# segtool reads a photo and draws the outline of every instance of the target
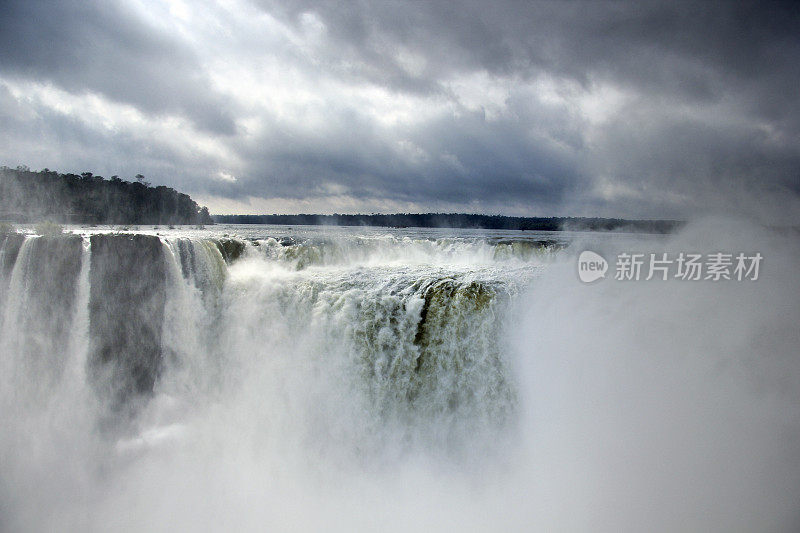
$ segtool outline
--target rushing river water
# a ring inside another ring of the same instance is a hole
[[[104,531],[245,530],[434,530],[636,531],[649,530],[788,531],[799,525],[800,440],[798,252],[797,237],[739,222],[706,220],[670,236],[424,229],[216,226],[201,230],[153,228],[71,228],[60,236],[38,236],[31,230],[0,237],[0,530]],[[575,256],[587,247],[610,257],[623,250],[761,252],[765,258],[758,281],[579,282]]]

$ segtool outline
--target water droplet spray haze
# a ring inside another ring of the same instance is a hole
[[[0,287],[3,317],[0,435],[0,529],[96,531],[254,530],[569,530],[791,530],[797,525],[796,498],[800,484],[797,334],[796,265],[800,255],[795,239],[743,223],[704,221],[665,240],[574,239],[566,251],[469,231],[431,237],[410,231],[259,229],[238,238],[177,231],[140,245],[150,250],[136,272],[151,279],[133,281],[91,268],[95,242],[121,266],[132,247],[111,237],[35,248],[26,238],[10,272],[3,271]],[[599,283],[587,289],[575,275],[576,254],[590,248],[603,258],[637,245],[670,249],[760,249],[765,258],[763,277],[753,284]],[[62,273],[63,288],[49,290],[65,317],[53,324],[31,257],[40,254]],[[147,302],[160,318],[127,315],[149,327],[139,346],[112,302],[134,295]],[[105,346],[118,355],[158,352],[158,364],[101,365],[95,354]],[[52,371],[47,390],[27,360]],[[0,256],[9,257],[16,244],[4,242]],[[115,316],[93,320],[103,309]]]

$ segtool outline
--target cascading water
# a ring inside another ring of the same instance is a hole
[[[797,340],[790,320],[732,308],[757,297],[782,309],[785,317],[800,316],[785,288],[794,283],[783,268],[800,255],[796,247],[778,238],[744,232],[726,244],[769,248],[773,275],[752,286],[618,285],[583,286],[576,279],[573,260],[585,236],[465,231],[222,227],[211,232],[143,230],[135,234],[88,228],[49,238],[15,233],[0,236],[0,423],[0,530],[295,530],[346,529],[545,530],[694,529],[785,529],[796,518],[778,490],[764,489],[767,478],[788,490],[800,479],[796,469],[779,467],[797,456],[768,436],[772,430],[798,435],[794,392],[781,393],[771,380],[777,375],[799,375],[794,360],[778,357]],[[593,248],[617,249],[626,245],[707,247],[707,227],[699,226],[669,240],[593,236]],[[703,328],[697,315],[689,322],[675,318],[656,328],[649,321],[685,307],[698,308],[698,295],[725,303],[728,317]],[[687,463],[703,470],[707,478],[742,487],[729,498],[713,498],[706,486],[696,484]],[[680,456],[650,435],[690,427]],[[753,373],[741,345],[771,358],[759,370],[778,365],[780,373]],[[704,449],[716,449],[733,473],[724,475]],[[676,475],[650,465],[676,460]],[[692,405],[695,409],[674,411],[689,420],[677,424],[672,405]],[[749,382],[757,376],[766,395],[753,392]],[[719,342],[736,323],[736,342]],[[625,467],[628,460],[647,466],[634,472]],[[713,411],[712,421],[695,413]]]
[[[27,401],[36,401],[46,398],[45,392],[58,381],[66,363],[64,353],[69,351],[75,316],[79,311],[77,307],[78,288],[83,260],[82,238],[75,236],[55,238],[30,236],[21,243],[7,282],[3,279],[5,303],[2,322],[2,350],[4,354],[4,375],[29,386],[25,391]]]

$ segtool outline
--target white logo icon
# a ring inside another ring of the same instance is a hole
[[[595,252],[586,250],[581,253],[578,259],[578,274],[581,281],[585,283],[590,283],[604,277],[608,267],[607,261],[601,256]]]

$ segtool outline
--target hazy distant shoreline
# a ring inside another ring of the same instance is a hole
[[[407,214],[357,214],[353,215],[341,214],[328,215],[310,214],[282,215],[211,215],[215,223],[228,224],[314,225],[349,226],[403,227],[473,229],[488,229],[532,231],[623,231],[657,233],[669,233],[683,225],[683,221],[667,220],[632,220],[612,218],[572,217],[522,217],[454,213],[448,214],[438,213]]]

